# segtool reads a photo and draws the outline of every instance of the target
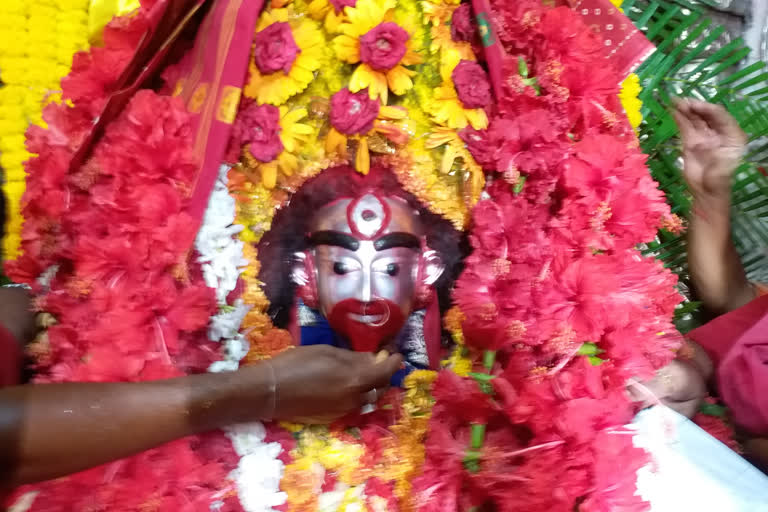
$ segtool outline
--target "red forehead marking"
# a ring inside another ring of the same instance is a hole
[[[362,240],[373,240],[379,237],[388,227],[391,220],[391,211],[389,205],[383,198],[373,191],[367,191],[356,198],[347,206],[347,218],[348,224],[354,236]],[[373,222],[379,217],[379,213],[370,208],[366,208],[359,213],[359,221],[356,217],[355,213],[360,206],[360,202],[368,196],[373,196],[381,207],[383,216],[380,227],[375,232],[367,235],[362,232],[367,230],[362,226],[360,221],[367,222]]]

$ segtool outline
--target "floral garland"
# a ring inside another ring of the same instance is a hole
[[[632,436],[620,435],[635,411],[623,389],[630,378],[645,378],[672,359],[681,340],[670,320],[680,297],[675,290],[676,277],[655,261],[643,258],[634,246],[654,238],[658,226],[671,215],[656,184],[651,180],[629,124],[618,116],[617,84],[621,81],[609,67],[601,66],[599,44],[576,13],[564,8],[549,9],[534,1],[495,4],[504,47],[518,63],[518,73],[508,78],[498,111],[486,132],[470,132],[465,138],[475,158],[490,170],[498,170],[501,177],[486,189],[490,197],[474,208],[473,252],[456,287],[454,298],[466,317],[462,324],[467,346],[476,354],[476,367],[486,371],[465,379],[439,378],[434,391],[437,400],[430,427],[424,471],[415,486],[427,510],[469,509],[491,503],[501,510],[644,510],[648,505],[635,495],[636,471],[647,463],[647,455],[632,444]],[[621,458],[621,472],[610,460]]]
[[[115,81],[148,25],[143,10],[134,16],[113,21],[104,31],[104,46],[76,56],[74,70],[63,82],[63,97],[73,105],[50,103],[42,113],[48,129],[31,126],[28,137],[29,151],[38,154],[28,161],[29,186],[25,194],[23,254],[7,266],[9,275],[38,289],[37,307],[55,316],[56,322],[33,349],[37,357],[38,381],[130,381],[166,378],[203,370],[219,359],[219,345],[208,340],[204,330],[212,316],[221,315],[216,306],[216,291],[232,282],[213,272],[224,283],[209,287],[214,260],[204,260],[202,266],[190,258],[189,248],[177,242],[193,224],[183,210],[195,168],[191,150],[189,117],[180,100],[139,91],[121,116],[109,126],[89,161],[73,175],[66,172],[76,144],[105,100],[109,84]],[[121,461],[19,491],[36,491],[31,510],[101,509],[106,510],[158,510],[207,509],[214,504],[221,510],[241,510],[235,483],[229,474],[238,467],[238,453],[246,454],[258,438],[258,424],[251,431],[230,433],[236,449],[223,435],[214,433],[179,440]],[[198,239],[199,245],[221,239],[212,213]],[[46,271],[50,279],[44,290],[35,279]],[[211,324],[211,330],[226,330],[225,320]],[[231,360],[237,344],[226,342]]]
[[[59,80],[69,72],[73,54],[87,46],[88,0],[48,1],[4,0],[0,6],[0,109],[0,166],[6,172],[3,187],[7,200],[7,222],[3,248],[4,257],[8,259],[15,257],[19,243],[22,220],[19,212],[21,200],[25,188],[23,163],[30,155],[25,148],[24,134],[29,124],[43,124],[41,113],[44,104],[60,91]]]
[[[30,284],[52,266],[59,266],[38,304],[58,319],[37,351],[42,380],[139,380],[177,375],[193,370],[222,371],[278,353],[291,345],[290,335],[271,326],[252,244],[269,228],[274,210],[305,180],[337,162],[350,160],[365,173],[373,157],[391,166],[407,189],[460,227],[471,225],[472,254],[454,292],[457,305],[443,320],[457,343],[442,372],[416,372],[407,379],[405,393],[390,392],[376,412],[354,422],[318,427],[255,424],[216,434],[178,441],[126,460],[41,486],[32,510],[64,508],[264,510],[461,510],[493,504],[500,510],[645,510],[647,505],[634,495],[637,470],[649,460],[623,427],[635,412],[623,389],[628,379],[647,377],[672,358],[681,341],[670,321],[679,297],[672,274],[633,248],[674,219],[647,170],[618,98],[620,78],[605,63],[600,44],[576,14],[565,8],[546,8],[535,0],[491,3],[506,54],[504,94],[493,106],[487,75],[476,57],[479,45],[469,7],[450,0],[277,2],[263,14],[255,34],[253,65],[226,162],[209,204],[194,254],[173,243],[189,225],[183,212],[191,171],[187,114],[176,100],[145,91],[138,93],[122,116],[108,127],[91,160],[74,174],[66,175],[73,144],[87,128],[146,23],[143,13],[112,23],[104,33],[104,46],[81,56],[62,88],[73,106],[52,104],[43,112],[50,129],[31,128],[28,143],[37,156],[30,161],[23,256],[8,268],[13,278]],[[386,39],[396,51],[380,53],[370,39]],[[129,345],[104,344],[118,333]],[[126,243],[142,256],[125,255]],[[244,292],[232,298],[238,279]],[[611,461],[622,458],[622,472]]]

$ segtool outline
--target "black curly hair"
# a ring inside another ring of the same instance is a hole
[[[429,211],[416,197],[404,190],[393,173],[385,168],[373,166],[367,175],[362,175],[349,166],[339,166],[325,171],[305,183],[293,196],[288,204],[276,213],[270,231],[265,234],[257,246],[261,267],[259,278],[264,284],[266,294],[271,304],[269,312],[276,327],[286,327],[290,320],[290,313],[294,303],[295,287],[290,277],[294,254],[306,250],[308,245],[305,235],[308,231],[312,213],[340,197],[354,197],[372,188],[386,195],[399,197],[405,200],[419,212],[426,230],[427,245],[439,254],[445,267],[444,273],[435,285],[442,310],[450,308],[452,286],[461,271],[463,258],[468,253],[468,244],[464,236],[446,219]]]

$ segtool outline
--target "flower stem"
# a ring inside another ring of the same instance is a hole
[[[486,350],[483,357],[483,365],[486,371],[486,373],[490,373],[492,369],[495,362],[496,355],[496,351]]]
[[[484,442],[486,430],[486,424],[476,423],[471,424],[471,435],[470,446],[465,455],[464,461],[464,465],[468,471],[475,473],[480,470],[480,462],[482,455],[482,449]],[[491,350],[485,350],[483,356],[483,360],[484,374],[477,374],[476,380],[485,393],[492,394],[492,389],[489,382],[485,383],[489,391],[486,391],[482,381],[479,377],[486,374],[488,379],[492,378],[490,374],[495,363],[496,356],[496,352]]]
[[[471,448],[475,450],[479,450],[483,446],[485,434],[486,424],[472,424],[471,429]]]

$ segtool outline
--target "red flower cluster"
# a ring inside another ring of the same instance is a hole
[[[671,321],[680,297],[675,288],[676,277],[657,261],[643,257],[634,246],[651,240],[670,211],[651,176],[616,97],[621,78],[606,61],[598,40],[577,14],[566,8],[546,8],[539,0],[499,1],[491,2],[509,61],[505,65],[504,94],[487,131],[465,130],[461,136],[480,164],[502,175],[486,189],[490,197],[475,207],[471,237],[473,250],[453,295],[465,318],[463,329],[467,345],[476,351],[497,352],[489,383],[476,383],[473,378],[440,378],[435,386],[436,401],[431,422],[424,473],[413,485],[422,510],[465,510],[490,504],[497,510],[608,512],[614,510],[642,511],[648,507],[635,493],[636,472],[648,459],[622,428],[636,412],[624,389],[628,378],[645,378],[672,359],[681,339]],[[472,424],[486,425],[483,445],[471,450]]]
[[[30,150],[37,154],[28,164],[29,183],[24,205],[23,256],[6,269],[14,279],[35,286],[35,279],[50,267],[56,266],[48,288],[40,291],[37,304],[56,318],[57,324],[48,330],[49,350],[38,363],[39,382],[84,381],[136,381],[166,378],[204,370],[218,357],[218,346],[208,342],[204,328],[217,308],[212,290],[207,287],[188,247],[179,241],[194,239],[194,225],[184,210],[196,168],[191,151],[190,117],[180,100],[145,91],[138,92],[124,111],[107,129],[86,165],[69,174],[70,158],[89,128],[95,105],[104,104],[110,80],[115,81],[137,45],[137,37],[146,25],[145,8],[131,18],[114,20],[105,31],[105,46],[77,56],[74,69],[63,82],[64,97],[72,99],[74,105],[52,104],[45,109],[46,129],[31,127],[29,135]],[[34,487],[39,492],[31,510],[204,510],[220,499],[224,510],[241,510],[237,498],[221,498],[233,484],[226,478],[238,461],[229,441],[220,433],[180,440],[128,459]]]

